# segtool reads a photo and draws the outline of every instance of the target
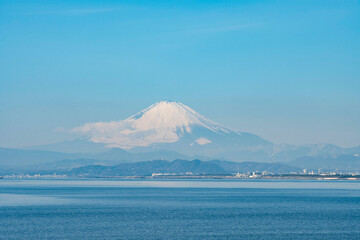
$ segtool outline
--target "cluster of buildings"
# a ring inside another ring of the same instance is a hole
[[[152,177],[167,176],[177,176],[181,175],[179,176],[188,175],[197,175],[191,172],[186,172],[185,174],[181,173],[182,174],[176,173],[152,173]]]
[[[32,174],[34,175],[26,174],[12,174],[3,176],[3,178],[10,179],[37,179],[56,178],[63,179],[61,178],[66,178],[69,176],[65,175],[58,175],[55,173],[53,174]]]
[[[324,171],[321,169],[316,170],[318,171],[303,169],[299,172],[296,172],[276,174],[268,171],[261,171],[263,172],[258,171],[243,173],[237,173],[233,174],[232,178],[287,178],[308,179],[343,179],[360,180],[360,172],[358,171],[349,172],[336,170],[337,171]]]

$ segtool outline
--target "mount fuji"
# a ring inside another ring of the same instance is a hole
[[[89,141],[104,144],[109,148],[119,148],[133,152],[145,152],[157,150],[175,151],[183,154],[195,156],[197,155],[213,157],[220,157],[241,151],[248,151],[252,152],[272,146],[271,143],[253,134],[242,132],[228,128],[205,117],[189,107],[179,102],[169,101],[163,101],[154,104],[125,120],[121,121],[104,122],[88,123],[82,126],[75,128],[71,131],[83,134],[89,137]]]
[[[38,146],[30,146],[22,149],[62,152],[67,153],[84,153],[83,158],[106,160],[137,161],[166,158],[166,160],[198,158],[204,160],[220,159],[234,161],[283,162],[289,161],[306,156],[317,157],[335,157],[343,155],[360,154],[360,147],[344,148],[329,144],[314,144],[302,145],[274,144],[256,135],[231,129],[215,122],[205,117],[189,107],[179,102],[169,101],[164,101],[153,104],[149,107],[126,119],[118,121],[87,123],[81,126],[70,129],[72,133],[80,134],[82,139]]]

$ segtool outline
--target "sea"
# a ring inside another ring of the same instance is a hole
[[[204,180],[142,179],[64,179],[18,180],[0,179],[0,239],[144,239],[238,239],[259,240],[278,239],[282,240],[291,239],[343,240],[360,239],[360,181],[302,180],[235,180],[213,179]]]

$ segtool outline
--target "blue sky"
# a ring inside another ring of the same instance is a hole
[[[68,129],[88,122],[99,121],[122,120],[159,100],[174,100],[182,102],[215,121],[236,129],[256,134],[276,143],[304,144],[311,143],[331,143],[347,147],[360,145],[360,1],[296,1],[73,1],[0,1],[0,146],[13,147],[42,144],[70,139],[75,137],[55,129]]]

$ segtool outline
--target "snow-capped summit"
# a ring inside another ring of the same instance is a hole
[[[154,159],[160,159],[164,157],[168,160],[198,158],[203,160],[210,159],[220,159],[234,161],[246,161],[269,162],[289,161],[305,156],[333,157],[351,154],[357,158],[360,147],[344,149],[333,145],[314,144],[298,146],[285,144],[279,145],[273,144],[253,134],[233,130],[210,120],[189,107],[179,102],[169,101],[161,101],[124,120],[118,121],[89,123],[71,130],[84,135],[80,139],[39,146],[31,146],[26,149],[76,153],[92,153],[91,158],[95,159],[101,155],[100,159],[123,161],[144,161]],[[116,148],[109,151],[108,148]],[[100,155],[92,155],[98,152]]]
[[[172,131],[178,131],[191,133],[191,126],[198,125],[208,129],[214,132],[221,133],[229,133],[231,130],[206,118],[187,106],[179,102],[171,101],[162,101],[152,105],[127,119],[125,121],[129,122],[133,122],[137,129],[149,130],[150,129],[166,129]]]
[[[254,135],[246,133],[242,133],[223,126],[208,119],[189,107],[179,102],[171,101],[162,101],[156,103],[132,116],[124,120],[120,121],[89,123],[72,130],[74,131],[87,134],[92,142],[103,143],[108,147],[116,147],[129,150],[144,148],[171,150],[195,154],[201,152],[208,152],[221,151],[221,149],[228,149],[233,147],[250,146],[257,146],[268,142]]]

